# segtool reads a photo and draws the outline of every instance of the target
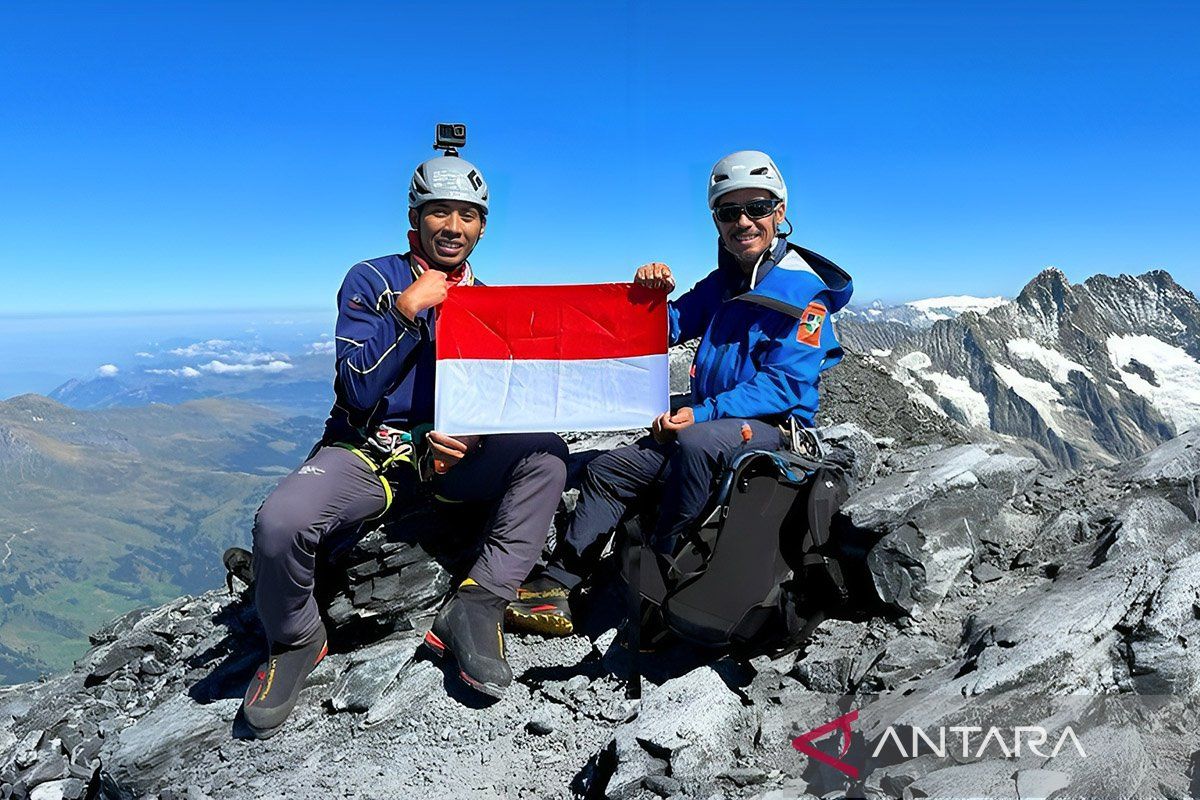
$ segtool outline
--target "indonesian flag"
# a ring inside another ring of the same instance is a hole
[[[436,349],[435,428],[448,435],[616,430],[645,427],[669,407],[667,340],[668,322],[665,293],[630,284],[498,287],[462,286],[451,289],[436,319]]]

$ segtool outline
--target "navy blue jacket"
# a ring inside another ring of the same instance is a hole
[[[843,353],[828,317],[847,303],[853,291],[851,276],[824,257],[779,238],[757,270],[754,287],[732,254],[720,247],[717,268],[669,306],[671,345],[702,336],[692,368],[692,401],[696,423],[719,418],[751,418],[778,423],[794,416],[801,425],[812,426],[818,405],[819,373],[839,362]]]
[[[416,279],[406,255],[389,255],[356,263],[345,277],[337,297],[335,402],[326,425],[324,441],[355,441],[378,424],[385,422],[404,429],[433,421],[435,362],[434,336],[436,308],[425,309],[413,323],[396,309],[395,298]]]

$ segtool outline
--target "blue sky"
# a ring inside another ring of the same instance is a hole
[[[481,167],[493,188],[490,227],[472,262],[489,283],[540,283],[624,280],[645,260],[667,260],[687,284],[705,274],[715,260],[715,237],[703,196],[708,169],[725,152],[752,146],[773,153],[791,187],[794,240],[825,254],[855,275],[858,301],[964,293],[1012,295],[1043,266],[1056,264],[1074,281],[1092,274],[1168,269],[1187,287],[1200,290],[1200,12],[1187,3],[596,3],[29,3],[0,7],[0,153],[0,315],[189,309],[329,308],[344,271],[358,259],[404,249],[405,187],[414,164],[430,155],[434,122],[469,123],[468,157]]]

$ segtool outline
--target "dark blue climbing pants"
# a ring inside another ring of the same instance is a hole
[[[773,450],[782,446],[785,438],[778,427],[761,421],[727,418],[692,425],[679,432],[676,442],[661,445],[649,436],[599,456],[587,466],[573,520],[546,567],[544,573],[573,589],[592,569],[608,537],[625,514],[649,496],[660,497],[658,521],[650,541],[664,551],[697,520],[711,496],[715,484],[730,455],[744,446],[743,425],[749,424],[752,435],[750,447]]]

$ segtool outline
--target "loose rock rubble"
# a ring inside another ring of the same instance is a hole
[[[854,452],[856,491],[839,522],[839,534],[862,549],[861,603],[824,623],[801,652],[746,661],[677,647],[645,658],[646,687],[641,701],[626,699],[630,660],[615,630],[617,589],[593,589],[583,635],[553,640],[510,635],[507,642],[517,681],[502,701],[485,703],[421,650],[419,638],[471,550],[417,506],[356,543],[333,544],[320,579],[333,650],[313,674],[285,731],[264,743],[245,738],[236,718],[242,692],[262,653],[263,638],[250,597],[219,590],[124,615],[91,637],[94,647],[71,672],[43,682],[0,688],[0,800],[157,797],[166,800],[275,797],[434,798],[670,798],[951,797],[1196,797],[1190,766],[1200,760],[1200,716],[1188,700],[1200,683],[1200,664],[1190,650],[1200,633],[1200,533],[1195,508],[1196,434],[1186,434],[1122,468],[1088,467],[1072,472],[1047,468],[1004,441],[938,441],[907,446],[849,423],[827,430],[827,439]],[[893,725],[933,726],[967,719],[1060,727],[1075,718],[1089,758],[953,752],[899,760],[871,755]],[[792,741],[854,709],[859,779],[797,751]],[[1114,700],[1141,700],[1154,711],[1117,705]],[[581,453],[597,443],[580,437],[572,446]]]

